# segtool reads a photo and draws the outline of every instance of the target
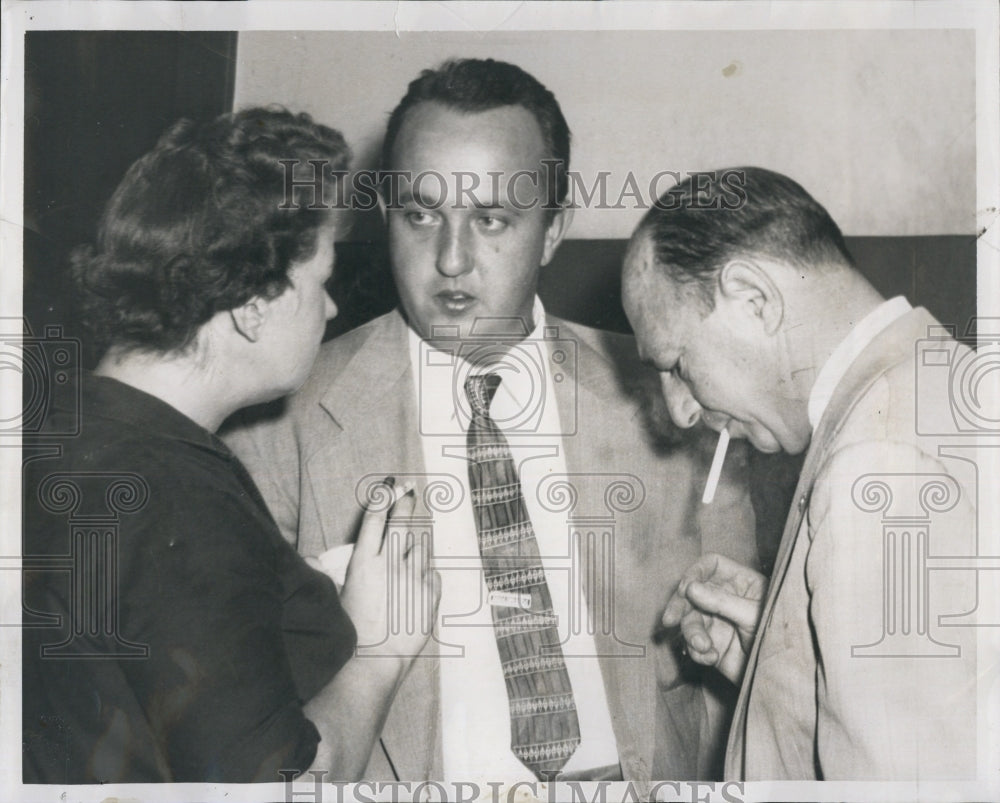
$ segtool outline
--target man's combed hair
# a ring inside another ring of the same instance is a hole
[[[310,258],[315,252],[317,230],[329,220],[327,209],[310,209],[302,202],[291,204],[285,196],[286,167],[281,160],[294,160],[298,176],[313,171],[307,160],[323,160],[326,172],[345,169],[351,152],[339,132],[314,122],[309,116],[280,109],[255,107],[224,115],[201,125],[185,119],[174,124],[151,151],[132,164],[106,207],[99,226],[96,247],[84,246],[73,253],[71,272],[79,294],[81,313],[99,354],[110,346],[163,353],[182,350],[192,343],[199,328],[218,312],[236,308],[256,296],[275,297],[290,285],[289,270],[293,263]]]
[[[691,175],[664,193],[644,217],[637,231],[651,236],[657,266],[679,285],[691,285],[697,290],[707,311],[714,307],[716,281],[720,271],[732,258],[758,256],[782,261],[807,270],[834,265],[853,266],[853,260],[845,245],[840,229],[824,208],[798,184],[782,174],[756,167],[738,167]]]
[[[409,84],[407,92],[390,115],[382,150],[382,168],[392,169],[393,148],[408,111],[421,102],[436,102],[461,112],[474,113],[514,105],[523,107],[533,115],[540,127],[547,156],[554,163],[548,171],[549,183],[547,205],[554,206],[564,201],[568,192],[568,172],[570,159],[570,131],[554,94],[527,72],[515,65],[491,59],[463,59],[447,61],[436,70],[425,70]]]

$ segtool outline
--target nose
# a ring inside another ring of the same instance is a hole
[[[678,427],[686,429],[697,423],[702,413],[702,408],[693,396],[685,383],[675,377],[672,373],[666,372],[660,374],[661,387],[672,420]]]
[[[338,308],[329,293],[325,293],[325,310],[326,320],[332,320],[338,313]]]
[[[446,225],[441,227],[436,267],[440,274],[449,277],[454,277],[462,275],[471,269],[472,261],[471,246],[468,235],[463,226],[459,225],[454,226]]]

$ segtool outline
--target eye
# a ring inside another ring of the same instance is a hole
[[[425,227],[435,225],[437,220],[436,216],[426,211],[419,210],[409,211],[405,213],[405,218],[410,225],[418,227]]]
[[[498,233],[502,231],[509,225],[507,221],[499,217],[492,215],[483,215],[478,218],[478,224],[483,230],[489,233]]]
[[[679,359],[670,366],[660,369],[662,373],[668,375],[675,380],[687,382],[687,376]]]

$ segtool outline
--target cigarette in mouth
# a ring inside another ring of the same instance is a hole
[[[710,504],[713,500],[720,477],[724,460],[730,439],[730,436],[727,428],[723,428],[719,434],[719,438],[710,469],[706,485],[702,499],[703,504]]]

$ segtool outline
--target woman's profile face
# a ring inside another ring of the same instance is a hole
[[[307,379],[325,331],[326,322],[336,316],[337,308],[325,287],[332,275],[335,257],[334,249],[335,227],[331,224],[320,229],[316,236],[316,250],[312,257],[293,264],[289,271],[290,286],[270,302],[269,325],[273,350],[276,388],[282,395],[296,390]]]

